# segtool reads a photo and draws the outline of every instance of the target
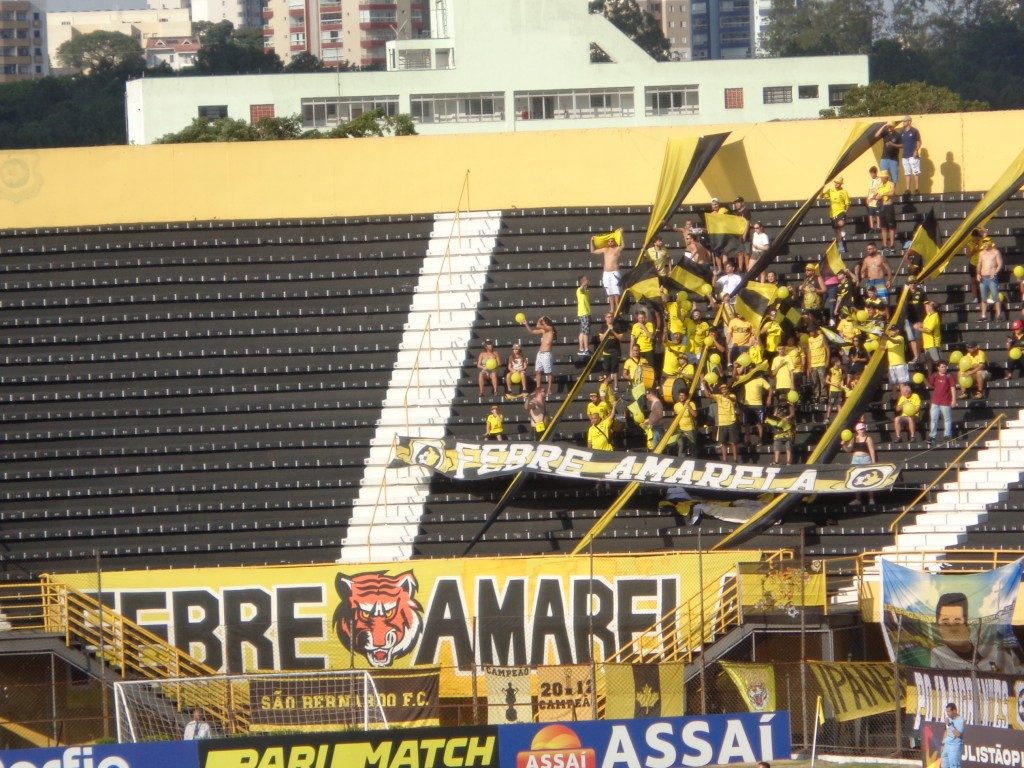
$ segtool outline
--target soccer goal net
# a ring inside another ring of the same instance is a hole
[[[120,681],[113,686],[119,742],[141,742],[188,738],[220,737],[263,733],[387,728],[387,723],[372,676],[366,671],[347,670],[310,673],[261,673],[153,680]]]

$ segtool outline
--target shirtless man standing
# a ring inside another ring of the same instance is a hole
[[[857,277],[860,284],[865,291],[871,287],[876,288],[878,298],[883,299],[888,305],[889,291],[892,281],[892,273],[884,254],[878,250],[876,243],[872,241],[867,244],[865,254],[858,269]]]
[[[594,237],[590,237],[590,244],[591,254],[603,254],[603,267],[602,284],[607,294],[611,313],[615,316],[621,292],[621,276],[619,272],[619,259],[623,249],[623,245],[617,245],[613,242],[606,247],[596,248]]]
[[[991,238],[985,237],[981,245],[981,249],[978,254],[977,279],[979,286],[981,319],[986,321],[988,312],[990,306],[994,308],[994,319],[998,321],[1002,315],[1002,307],[999,298],[999,274],[1003,267],[1003,257]]]
[[[535,382],[537,390],[541,389],[542,373],[546,378],[546,389],[548,397],[554,393],[553,364],[553,357],[552,352],[556,333],[556,329],[548,316],[541,316],[537,321],[536,326],[532,327],[528,319],[524,321],[524,326],[529,333],[541,336],[540,346],[536,356],[534,365],[535,371]]]

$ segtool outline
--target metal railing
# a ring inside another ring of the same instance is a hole
[[[959,486],[959,473],[962,468],[961,463],[964,456],[975,447],[986,434],[1003,420],[1005,414],[999,414],[983,428],[956,457],[953,461],[946,465],[943,469],[904,509],[889,526],[889,532],[899,534],[900,524],[904,517],[914,511],[916,507],[951,470],[956,469],[958,473],[958,488]]]

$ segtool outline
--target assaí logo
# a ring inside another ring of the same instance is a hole
[[[549,725],[537,732],[532,741],[530,750],[518,753],[517,758],[517,768],[596,768],[596,754],[593,748],[581,748],[580,739],[574,731],[563,725]]]
[[[0,759],[0,768],[132,768],[130,764],[122,757],[114,755],[94,760],[92,747],[71,747],[64,750],[61,756],[49,759],[40,764],[24,760],[19,760],[7,765]]]

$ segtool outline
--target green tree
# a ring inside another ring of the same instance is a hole
[[[869,52],[872,39],[873,16],[876,12],[873,5],[866,3],[847,3],[840,0],[806,0],[798,5],[796,0],[773,0],[760,45],[769,56],[790,56],[864,54]]]
[[[74,36],[60,45],[57,51],[58,61],[65,67],[87,72],[99,69],[115,69],[127,66],[136,68],[140,71],[144,68],[145,58],[143,48],[131,37],[119,32],[111,32],[102,30]]]
[[[298,116],[259,119],[256,124],[250,124],[243,120],[224,118],[210,121],[197,117],[183,130],[160,137],[155,143],[167,144],[282,140],[313,138],[357,138],[371,136],[416,135],[415,127],[409,115],[388,116],[381,110],[372,110],[324,134],[317,131],[303,131],[301,120]]]
[[[261,30],[245,28],[236,31],[232,23],[226,20],[216,24],[198,23],[193,25],[193,32],[199,35],[201,48],[196,57],[195,72],[201,74],[230,74],[271,73],[283,71],[283,65],[276,53],[264,50]]]
[[[589,5],[591,12],[601,12],[614,25],[653,58],[659,61],[667,61],[670,45],[657,21],[651,14],[641,9],[635,0],[604,0],[600,3],[594,2]]]
[[[324,72],[327,68],[321,59],[308,52],[301,52],[291,58],[284,68],[284,72],[293,73]]]
[[[853,117],[909,114],[929,114],[984,110],[989,108],[986,103],[965,100],[949,89],[920,82],[910,82],[891,85],[883,81],[875,81],[866,86],[853,86],[841,107],[821,111],[822,117]]]

